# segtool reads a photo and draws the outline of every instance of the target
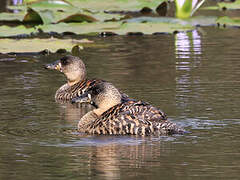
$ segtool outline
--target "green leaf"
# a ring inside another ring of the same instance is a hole
[[[150,34],[148,35],[155,33],[173,33],[176,31],[187,31],[193,29],[193,27],[189,25],[174,24],[166,23],[161,23],[147,22],[145,23],[125,23],[118,29],[113,31],[115,32],[115,33],[120,35],[124,35],[131,32],[136,33],[140,33],[138,32],[145,34]]]
[[[4,26],[0,26],[0,37],[12,37],[10,36],[24,35],[22,34],[29,35],[31,33],[35,31],[35,29],[33,28],[26,28],[25,26],[21,25],[20,26],[14,27]]]
[[[99,12],[108,11],[140,11],[142,8],[147,7],[152,9],[156,9],[158,6],[160,4],[166,0],[71,0],[71,3],[76,7],[80,7],[84,9],[87,9],[94,12],[99,11]]]
[[[38,52],[42,51],[46,49],[52,52],[54,52],[58,50],[59,49],[66,49],[67,51],[71,51],[72,47],[76,45],[80,46],[81,49],[82,47],[83,46],[79,44],[84,44],[84,41],[78,40],[72,41],[72,39],[55,39],[57,38],[43,39],[35,38],[33,39],[23,39],[19,41],[20,40],[10,39],[0,39],[1,46],[0,48],[0,52],[4,53],[15,52],[19,52],[17,53],[24,52],[26,53],[31,52]]]
[[[206,10],[218,10],[220,8],[217,6],[206,6],[208,7],[204,7],[201,9]]]
[[[21,11],[24,12],[28,10],[30,8],[39,13],[42,11],[44,12],[44,11],[48,10],[54,12],[54,13],[59,11],[63,12],[68,11],[76,11],[76,9],[78,9],[73,6],[68,2],[64,0],[39,0],[32,2],[28,3],[24,3],[20,5],[10,6],[8,6],[8,9]],[[18,14],[19,13],[15,14],[18,15]]]
[[[95,22],[98,20],[93,17],[88,15],[87,15],[79,13],[76,14],[74,14],[67,17],[58,21],[57,23],[63,22],[67,23],[76,22]]]
[[[4,22],[2,23],[6,22],[19,23],[21,23],[24,17],[24,12],[19,12],[21,13],[0,13],[0,22]]]
[[[194,28],[193,26],[185,22],[182,25],[176,18],[175,21],[172,17],[172,21],[164,22],[165,21],[159,22],[148,22],[142,23],[130,21],[125,23],[119,22],[107,22],[103,23],[99,22],[91,23],[60,23],[55,25],[39,26],[40,29],[45,32],[58,32],[56,33],[71,32],[77,34],[93,34],[95,35],[102,32],[111,32],[116,34],[123,35],[127,34],[131,32],[139,32],[145,34],[152,34],[157,32],[172,33],[175,31],[185,31],[190,30]]]
[[[74,56],[80,56],[81,55],[80,51],[81,53],[81,46],[77,45],[76,45],[74,46],[73,46],[71,50],[71,54]]]
[[[52,11],[48,10],[37,11],[31,8],[28,8],[27,10],[27,14],[24,16],[23,23],[30,23],[28,22],[43,24],[49,24],[54,22],[55,20],[54,21],[54,16]]]
[[[81,11],[77,9],[72,9],[71,11],[67,10],[62,12],[63,11],[54,11],[46,9],[45,10],[41,10],[29,7],[26,12],[26,14],[25,15],[22,11],[18,13],[12,14],[14,13],[0,13],[0,22],[24,23],[29,23],[46,24],[64,22],[68,23],[73,22],[85,22],[83,21],[89,22],[102,21],[119,20],[125,16],[123,15],[115,14],[111,14],[102,12],[92,13],[81,10],[83,11]]]
[[[217,20],[217,23],[221,25],[228,26],[235,26],[240,27],[240,17],[234,18],[230,18],[226,16],[224,17],[222,17]]]
[[[211,16],[197,16],[186,19],[180,19],[168,17],[143,17],[130,19],[125,22],[139,22],[137,23],[146,22],[164,23],[168,23],[169,25],[174,24],[178,24],[179,26],[183,25],[182,26],[190,25],[188,26],[210,26],[216,24],[217,17]]]
[[[65,0],[38,0],[36,1],[27,3],[26,5],[29,7],[31,7],[37,9],[56,9],[60,10],[61,9],[63,10],[67,8],[72,8],[73,6],[72,4]]]
[[[235,2],[231,2],[225,3],[227,2],[218,3],[219,8],[221,9],[225,8],[230,9],[240,9],[240,0],[236,0]]]
[[[182,5],[179,4],[181,3],[177,0],[175,0],[176,8],[176,17],[179,18],[186,19],[184,18],[189,18],[191,16],[192,8],[192,0],[185,0],[184,4]]]
[[[187,22],[191,25],[194,26],[212,26],[216,25],[217,17],[215,16],[197,16],[184,20]]]
[[[156,9],[156,11],[159,15],[160,16],[166,16],[168,9],[168,3],[165,1],[161,3]]]
[[[109,22],[103,23],[99,22],[91,23],[84,22],[82,23],[65,23],[53,24],[40,26],[37,28],[39,28],[44,32],[48,33],[53,32],[62,33],[66,32],[70,32],[81,35],[86,34],[92,35],[96,35],[100,33],[100,32],[104,32],[107,29],[114,29],[119,28],[120,25],[121,27],[121,23],[119,22]]]

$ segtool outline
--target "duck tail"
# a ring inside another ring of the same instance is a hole
[[[176,125],[176,124],[166,120],[166,121],[162,123],[160,128],[161,130],[159,131],[163,130],[165,134],[169,135],[178,134],[184,134],[188,131],[186,131],[182,128]]]

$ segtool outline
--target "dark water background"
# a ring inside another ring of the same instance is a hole
[[[239,110],[240,104],[240,31],[236,29],[220,29],[213,27],[209,28],[202,28],[192,32],[173,35],[139,36],[119,36],[103,38],[89,37],[102,47],[98,48],[87,48],[83,50],[81,56],[87,66],[89,77],[96,77],[110,81],[132,97],[146,101],[160,108],[167,114],[169,119],[192,133],[184,135],[153,137],[118,136],[81,136],[74,131],[81,116],[88,111],[86,107],[77,107],[69,104],[59,105],[54,100],[55,91],[65,82],[65,78],[60,73],[43,69],[43,65],[51,62],[61,57],[60,55],[38,56],[19,56],[10,58],[5,55],[0,55],[0,73],[1,81],[0,96],[0,179],[30,180],[39,179],[125,179],[239,179],[240,173],[240,132],[240,114]]]

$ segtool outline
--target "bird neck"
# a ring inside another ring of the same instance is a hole
[[[78,130],[81,132],[85,132],[85,131],[89,126],[90,125],[97,119],[98,119],[98,115],[93,112],[95,111],[91,111],[89,112],[83,116],[80,120],[78,124]]]
[[[80,82],[82,82],[86,81],[86,77],[82,78],[83,77],[78,77],[77,79],[71,80],[69,78],[67,82],[69,86],[72,86]]]

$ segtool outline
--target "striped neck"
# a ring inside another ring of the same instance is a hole
[[[85,92],[92,86],[96,83],[98,83],[104,81],[99,79],[95,79],[89,80],[85,79],[85,80],[78,82],[71,86],[67,83],[63,85],[56,91],[55,98],[56,101],[63,102],[67,101],[72,100],[72,99],[80,96]]]
[[[55,99],[58,100],[66,101],[71,100],[71,99],[81,95],[83,92],[87,87],[87,82],[90,80],[85,80],[78,82],[74,84],[71,86],[67,83],[60,87],[57,91],[55,95]]]

